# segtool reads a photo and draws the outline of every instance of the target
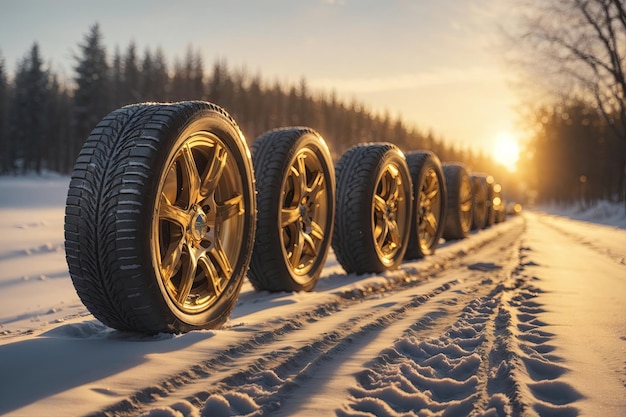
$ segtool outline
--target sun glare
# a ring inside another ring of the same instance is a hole
[[[515,171],[517,162],[519,158],[520,149],[517,140],[510,134],[506,133],[502,133],[497,136],[494,144],[493,155],[495,160],[506,167],[511,171]]]

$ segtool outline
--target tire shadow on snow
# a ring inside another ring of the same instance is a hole
[[[3,397],[0,403],[0,415],[10,412],[56,394],[71,390],[131,369],[147,361],[149,356],[155,354],[182,351],[192,345],[213,336],[214,332],[193,332],[179,336],[167,334],[159,334],[155,336],[146,336],[133,333],[127,333],[109,329],[96,320],[61,325],[36,337],[0,345],[0,363]],[[117,395],[114,391],[108,395]]]

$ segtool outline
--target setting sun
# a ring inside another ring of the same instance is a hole
[[[493,158],[499,163],[505,166],[513,172],[516,168],[516,164],[519,158],[520,147],[517,141],[511,134],[505,133],[501,133],[495,140],[493,151]]]

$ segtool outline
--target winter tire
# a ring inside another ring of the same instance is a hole
[[[397,268],[403,259],[408,243],[412,211],[412,186],[410,174],[404,154],[394,145],[387,143],[358,145],[348,150],[338,161],[335,168],[337,180],[337,205],[332,246],[339,262],[348,273],[377,273]]]
[[[473,205],[472,230],[480,230],[485,228],[487,224],[488,210],[487,202],[488,198],[488,193],[487,184],[485,176],[475,174],[470,176],[471,184],[472,182]]]
[[[93,131],[82,148],[73,172],[67,199],[65,225],[66,256],[72,281],[80,298],[92,314],[106,325],[121,330],[153,334],[163,332],[177,333],[195,329],[218,328],[226,321],[236,301],[249,264],[254,236],[256,213],[252,164],[244,137],[233,119],[218,106],[203,102],[185,102],[172,104],[152,104],[123,107],[106,116]]]
[[[466,168],[460,164],[444,164],[443,168],[448,198],[446,219],[443,236],[447,240],[466,238],[471,228],[473,212],[472,208],[472,185]]]
[[[414,212],[411,218],[410,237],[404,259],[411,259],[420,258],[433,254],[437,247],[443,232],[446,206],[446,196],[445,181],[440,160],[434,153],[427,151],[416,151],[405,154],[412,180],[413,188]]]
[[[249,274],[250,281],[257,290],[282,291],[309,291],[314,288],[321,274],[330,247],[335,209],[335,179],[333,162],[327,145],[323,138],[312,129],[301,127],[288,127],[267,132],[255,140],[251,147],[256,180],[258,213],[256,235]]]

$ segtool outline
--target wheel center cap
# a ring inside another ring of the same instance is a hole
[[[393,219],[394,215],[395,208],[393,204],[387,204],[385,210],[385,217],[388,219]]]
[[[208,232],[209,229],[207,223],[207,218],[205,213],[200,209],[194,216],[192,220],[191,228],[191,232],[194,239],[198,241],[202,240]]]

